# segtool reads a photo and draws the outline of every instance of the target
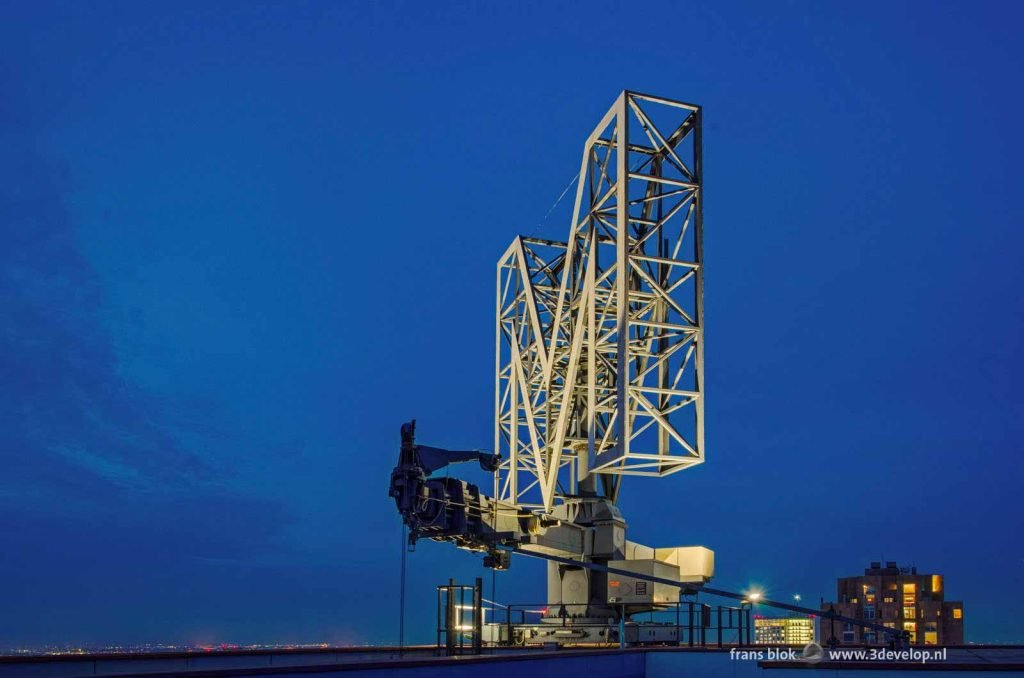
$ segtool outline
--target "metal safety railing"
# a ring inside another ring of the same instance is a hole
[[[482,579],[477,577],[473,586],[456,584],[452,578],[448,584],[437,587],[437,622],[436,633],[437,653],[447,656],[466,654],[481,654],[482,644],[484,614],[482,604]]]
[[[562,639],[569,640],[575,634],[593,639],[595,635],[604,639],[600,644],[617,645],[621,643],[620,633],[639,625],[657,626],[670,632],[666,635],[658,635],[654,643],[679,646],[700,647],[753,644],[753,634],[751,608],[747,606],[714,606],[695,600],[684,600],[674,603],[660,603],[655,610],[634,614],[623,624],[613,618],[605,622],[581,621],[594,618],[588,615],[589,604],[538,603],[520,603],[507,606],[491,603],[491,617],[486,621],[489,628],[502,627],[502,633],[492,633],[488,644],[509,646],[523,643],[522,629],[538,625],[559,626],[567,630]],[[596,629],[599,633],[587,634],[582,632]],[[643,638],[637,638],[636,642],[644,643]]]

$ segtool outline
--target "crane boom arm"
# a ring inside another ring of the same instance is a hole
[[[500,459],[495,454],[478,451],[450,451],[439,448],[417,445],[415,441],[415,420],[402,426],[402,441],[398,464],[392,471],[389,493],[410,530],[409,541],[412,545],[421,537],[451,542],[462,548],[486,553],[485,566],[506,570],[509,563],[509,548],[580,558],[584,555],[585,528],[554,518],[539,516],[483,494],[475,484],[445,475],[436,477],[431,475],[453,463],[477,460],[485,470],[494,472]]]

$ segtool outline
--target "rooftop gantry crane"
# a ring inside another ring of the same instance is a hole
[[[415,421],[403,425],[400,460],[392,474],[390,493],[410,531],[410,542],[426,537],[484,553],[487,567],[507,569],[512,551],[548,559],[547,600],[561,603],[550,615],[569,616],[584,630],[678,601],[681,591],[705,590],[714,572],[714,553],[701,546],[653,548],[626,539],[626,523],[616,503],[625,475],[663,477],[704,462],[704,389],[701,110],[700,106],[624,90],[584,143],[567,242],[517,236],[497,264],[495,411],[494,452],[451,452],[415,444]],[[475,485],[456,478],[430,475],[448,464],[473,460],[495,475],[491,497]],[[601,640],[580,632],[573,641]],[[785,603],[779,607],[815,613]],[[735,599],[743,594],[712,591]]]
[[[414,539],[423,536],[486,552],[488,566],[507,568],[511,549],[559,557],[581,564],[548,563],[548,599],[569,606],[575,618],[604,620],[651,609],[654,605],[678,598],[679,587],[622,585],[609,590],[607,573],[582,566],[592,562],[682,583],[705,583],[713,574],[713,552],[701,546],[653,548],[626,540],[626,523],[616,504],[625,475],[662,477],[704,462],[701,216],[701,111],[698,106],[632,92],[623,92],[587,139],[583,151],[568,242],[517,236],[497,263],[495,454],[450,452],[415,446],[413,423],[403,426],[401,460],[393,473],[391,491]],[[468,482],[449,477],[430,477],[431,472],[449,463],[474,459],[495,472],[493,497]]]

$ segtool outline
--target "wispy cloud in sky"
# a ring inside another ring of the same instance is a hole
[[[104,524],[116,513],[119,527],[166,532],[177,519],[230,521],[233,501],[242,502],[260,518],[232,525],[236,543],[254,531],[246,523],[259,523],[251,546],[263,545],[282,522],[279,506],[246,497],[211,457],[198,454],[189,446],[218,443],[223,437],[222,427],[196,405],[172,401],[130,382],[121,372],[106,315],[101,280],[84,255],[66,201],[70,180],[57,162],[41,151],[29,113],[13,109],[17,97],[5,97],[5,125],[0,126],[0,221],[4,246],[0,248],[0,422],[0,447],[0,511],[11,517],[33,515],[78,521],[94,518]],[[228,540],[220,540],[218,549],[197,555],[233,556]]]

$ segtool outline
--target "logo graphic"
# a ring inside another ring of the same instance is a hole
[[[824,651],[821,645],[814,642],[808,643],[803,649],[799,661],[811,663],[816,663],[821,662],[824,658]]]

